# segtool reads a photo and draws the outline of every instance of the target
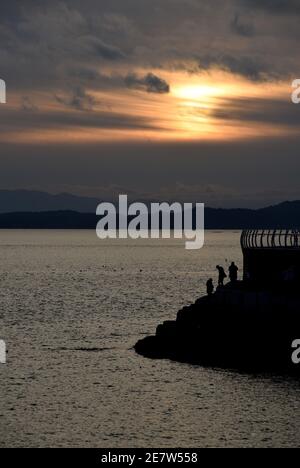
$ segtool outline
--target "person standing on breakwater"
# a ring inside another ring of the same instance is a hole
[[[229,268],[229,277],[231,282],[236,282],[238,278],[238,267],[234,264],[236,263],[232,262]]]
[[[211,277],[207,282],[206,285],[207,289],[207,293],[209,296],[213,294],[214,289],[213,280]]]
[[[225,272],[223,267],[218,265],[217,264],[216,269],[217,269],[219,274],[218,281],[218,286],[222,286],[224,285],[224,281],[227,276]]]

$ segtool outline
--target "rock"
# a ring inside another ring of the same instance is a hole
[[[210,366],[258,372],[275,372],[298,374],[300,367],[292,363],[292,344],[295,339],[300,338],[300,305],[298,296],[287,296],[271,291],[250,291],[246,289],[244,284],[240,283],[236,288],[222,288],[210,297],[202,297],[189,307],[185,307],[178,312],[176,321],[166,321],[157,327],[156,335],[144,338],[135,345],[136,352],[146,357],[160,359],[164,358]]]

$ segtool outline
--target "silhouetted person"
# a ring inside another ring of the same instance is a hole
[[[225,272],[223,267],[218,265],[217,264],[216,268],[218,271],[219,272],[218,283],[219,286],[223,286],[224,285],[224,281],[227,276]]]
[[[211,278],[207,281],[206,285],[207,289],[207,293],[209,296],[213,294],[214,288],[213,281]]]
[[[232,262],[229,268],[229,277],[231,282],[236,282],[238,278],[238,267],[234,264],[236,263]]]

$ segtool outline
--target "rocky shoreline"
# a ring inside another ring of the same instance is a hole
[[[166,321],[158,325],[155,336],[149,336],[137,342],[134,348],[138,354],[148,358],[159,359],[168,359],[207,366],[254,372],[276,372],[300,375],[300,365],[293,362],[292,358],[294,350],[292,346],[293,342],[300,337],[300,302],[299,293],[294,291],[278,289],[264,290],[250,287],[247,283],[241,281],[234,284],[230,283],[220,288],[212,295],[200,298],[193,304],[178,311],[176,321]]]

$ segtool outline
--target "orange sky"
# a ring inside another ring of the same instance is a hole
[[[160,76],[170,84],[170,92],[165,94],[146,93],[135,89],[122,88],[102,91],[90,89],[85,90],[94,100],[93,108],[86,111],[72,108],[52,98],[55,91],[32,92],[30,96],[31,108],[22,109],[25,118],[37,119],[38,124],[14,130],[13,125],[5,134],[1,134],[1,142],[28,143],[66,143],[75,142],[87,144],[102,141],[124,141],[139,140],[166,141],[223,141],[270,136],[291,135],[298,130],[291,128],[281,122],[277,124],[247,118],[247,111],[251,112],[252,103],[256,103],[255,108],[256,116],[263,115],[265,102],[271,105],[273,101],[282,100],[283,103],[290,100],[291,87],[289,82],[265,83],[255,83],[217,70],[202,74],[189,74],[185,72],[160,72]],[[126,119],[131,117],[146,123],[145,128],[116,128],[107,124],[105,128],[97,124],[97,118],[107,112],[112,116],[122,116]],[[19,113],[21,100],[25,93],[8,95],[7,113],[15,114]],[[68,124],[47,125],[47,116],[55,121],[56,116],[68,117]],[[92,123],[80,125],[80,119],[85,119],[87,113],[93,115]],[[43,123],[38,119],[41,113],[45,118]],[[148,70],[138,70],[142,76]],[[243,119],[238,118],[242,109]],[[72,125],[72,118],[76,119],[76,124]],[[66,93],[60,97],[67,99]],[[241,102],[245,104],[241,110]]]

